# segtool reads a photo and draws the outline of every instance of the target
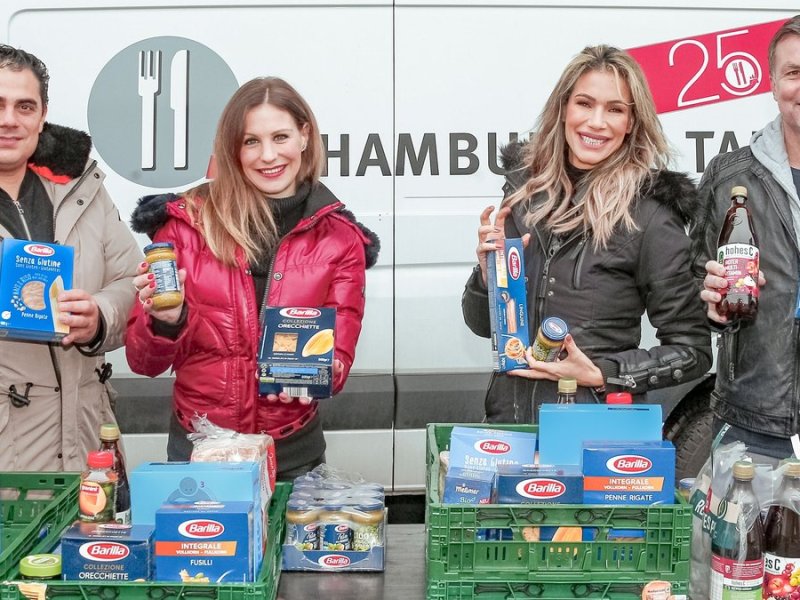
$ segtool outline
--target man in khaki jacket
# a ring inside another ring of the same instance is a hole
[[[103,185],[104,175],[89,157],[92,142],[86,133],[46,123],[49,77],[45,65],[32,54],[0,44],[0,238],[16,238],[68,245],[75,249],[73,289],[62,292],[58,298],[60,310],[69,313],[61,318],[71,331],[60,343],[23,342],[0,338],[0,471],[74,471],[84,468],[87,451],[97,448],[100,424],[115,421],[110,403],[107,368],[103,353],[122,346],[127,316],[135,297],[132,279],[143,256]]]

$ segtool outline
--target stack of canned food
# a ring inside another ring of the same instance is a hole
[[[356,551],[370,551],[374,546],[384,546],[385,495],[383,486],[375,483],[341,481],[317,477],[313,472],[296,479],[287,507],[286,518],[287,531],[286,542],[301,550]]]

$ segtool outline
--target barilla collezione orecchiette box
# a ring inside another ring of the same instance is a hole
[[[451,433],[449,456],[450,468],[457,468],[494,471],[501,464],[533,464],[536,449],[537,435],[531,432],[520,432],[508,430],[454,426]]]
[[[128,525],[113,523],[90,523],[76,522],[61,537],[62,568],[63,578],[67,580],[90,581],[117,581],[124,582],[151,579],[152,547],[153,527],[149,525]]]
[[[40,341],[57,341],[69,333],[69,327],[61,323],[57,299],[60,292],[72,287],[74,255],[73,247],[8,238],[2,241],[0,252],[0,336],[14,339]]]
[[[263,327],[258,359],[259,394],[276,394],[284,392],[291,396],[303,396],[315,398],[327,398],[333,395],[333,364],[336,311],[332,308],[294,307],[266,307],[262,316]]]
[[[503,372],[519,368],[528,368],[524,353],[530,345],[528,328],[527,303],[522,241],[518,238],[504,240],[504,248],[488,253],[487,260],[487,279],[490,313],[492,353],[495,371]]]

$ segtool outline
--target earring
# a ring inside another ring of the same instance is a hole
[[[301,148],[301,152],[304,152],[306,150],[307,146],[307,145],[305,142]]]

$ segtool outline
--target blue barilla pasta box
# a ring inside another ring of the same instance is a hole
[[[579,467],[571,465],[561,467],[548,465],[520,465],[504,464],[498,466],[496,485],[496,502],[502,504],[552,503],[569,504],[578,504],[583,503],[583,475]]]
[[[156,579],[166,581],[179,581],[187,583],[226,583],[254,581],[255,575],[252,544],[253,534],[253,503],[240,501],[229,502],[199,501],[191,504],[165,504],[156,511],[156,528],[154,550]]]
[[[259,393],[263,395],[284,392],[291,396],[303,396],[315,398],[327,398],[333,395],[333,369],[336,310],[332,308],[292,307],[266,307],[262,316],[263,329],[259,347],[258,364]]]
[[[61,322],[57,299],[60,292],[72,288],[74,255],[73,247],[8,238],[2,241],[0,252],[0,337],[23,340],[44,341],[57,341],[69,333],[69,327]]]
[[[504,247],[487,254],[487,282],[489,299],[492,353],[495,371],[503,372],[519,368],[528,368],[524,353],[530,345],[528,325],[527,301],[522,240],[518,238],[504,239]]]
[[[475,427],[455,426],[451,431],[449,454],[450,468],[457,468],[494,471],[501,464],[530,464],[534,462],[537,440],[536,433]]]
[[[112,523],[90,523],[76,522],[61,537],[62,570],[63,578],[67,580],[88,581],[115,581],[124,582],[151,579],[153,525],[131,525]]]

